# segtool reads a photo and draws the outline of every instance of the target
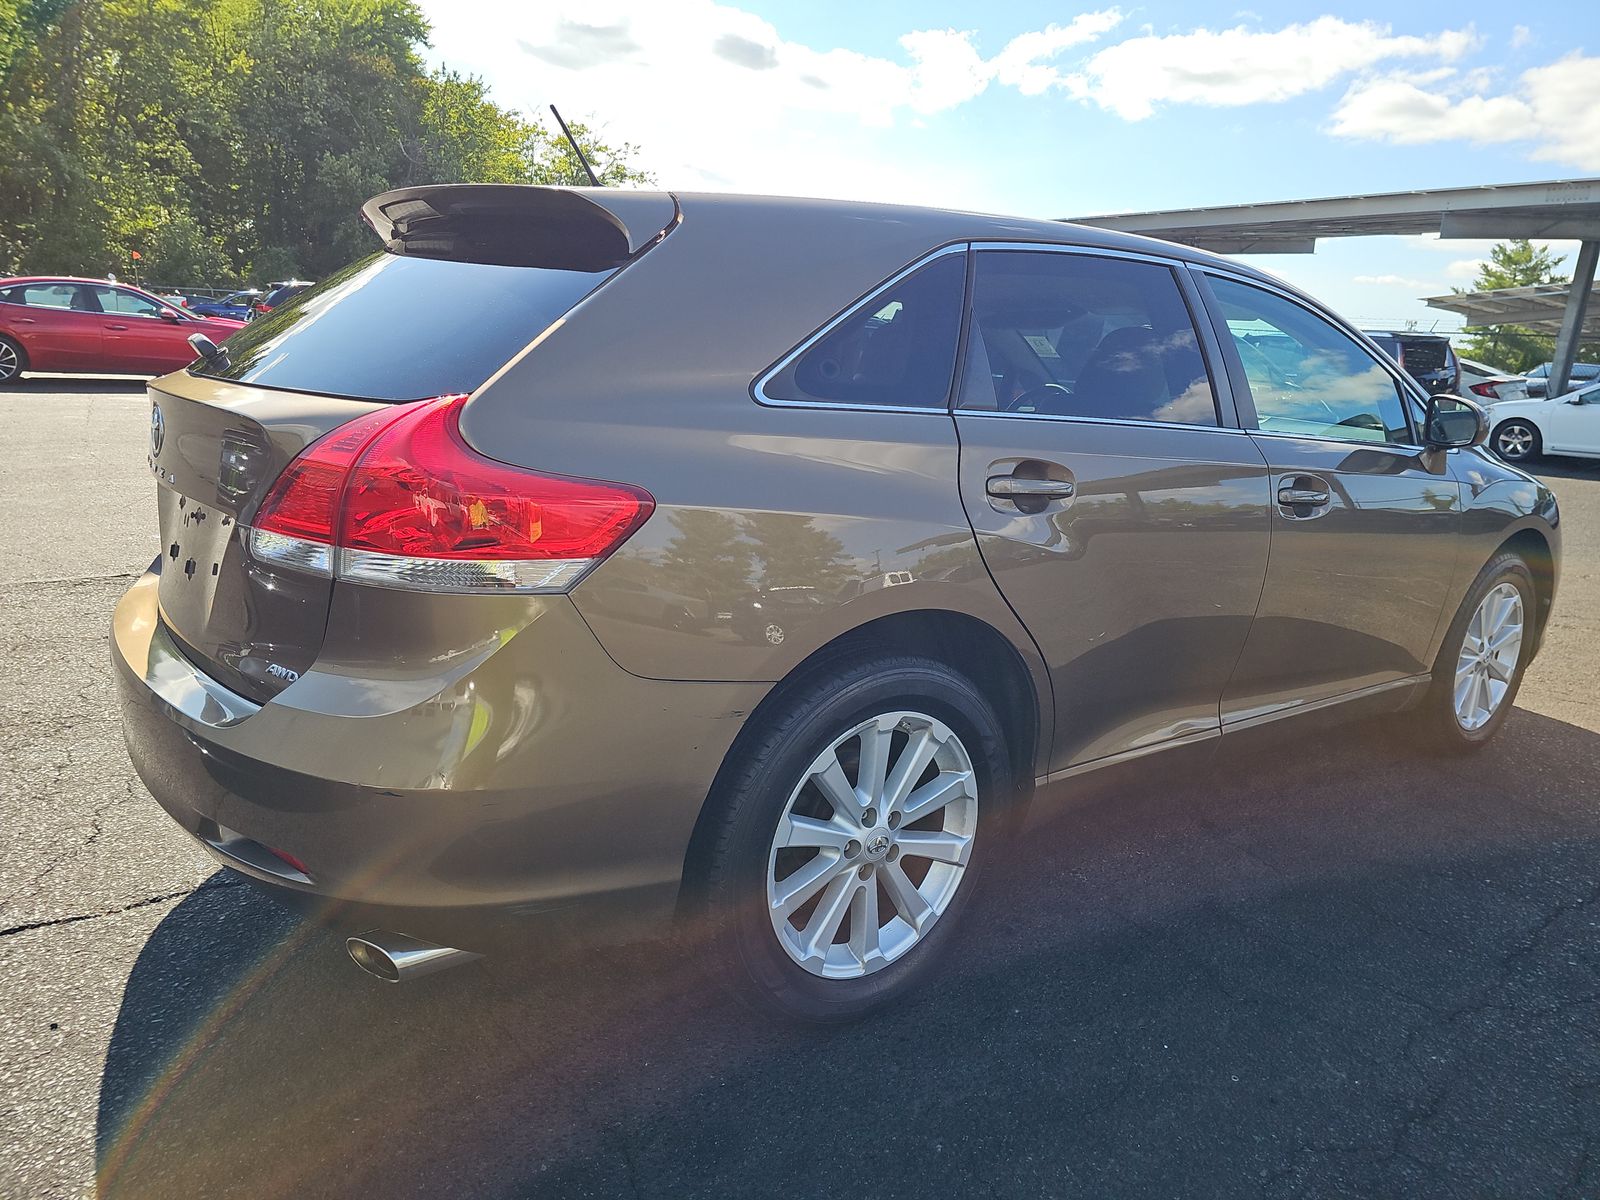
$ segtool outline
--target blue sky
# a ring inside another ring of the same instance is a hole
[[[960,207],[1047,217],[1526,180],[1600,176],[1600,4],[1566,0],[1519,6],[1469,0],[1449,5],[1168,3],[1063,5],[1028,2],[877,4],[816,0],[804,4],[542,0],[536,5],[426,0],[436,59],[485,76],[499,101],[538,114],[550,101],[641,147],[639,160],[666,187],[836,196]],[[1459,324],[1416,300],[1469,282],[1488,243],[1388,238],[1326,241],[1316,256],[1270,256],[1252,260],[1308,288],[1360,323]]]

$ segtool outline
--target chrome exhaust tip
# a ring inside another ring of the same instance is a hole
[[[372,931],[365,934],[347,938],[346,949],[353,962],[366,972],[389,983],[400,983],[453,967],[483,957],[476,953],[429,943],[403,935],[382,931]]]

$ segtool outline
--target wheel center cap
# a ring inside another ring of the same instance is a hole
[[[887,853],[891,844],[891,840],[888,834],[884,832],[878,832],[869,838],[865,844],[865,849],[868,855],[875,859],[882,859]]]

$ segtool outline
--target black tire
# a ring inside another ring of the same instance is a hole
[[[19,382],[23,371],[27,369],[27,359],[25,350],[11,338],[0,335],[0,387],[13,386]]]
[[[738,994],[760,1008],[807,1022],[831,1024],[855,1020],[905,994],[925,978],[948,947],[984,866],[1006,831],[1014,789],[1002,724],[990,703],[968,679],[939,661],[908,655],[835,663],[798,682],[736,747],[710,800],[714,834],[704,892],[711,969]],[[902,956],[856,979],[825,978],[802,967],[780,943],[768,906],[769,861],[774,835],[791,796],[817,756],[835,740],[872,716],[904,710],[934,718],[957,736],[970,759],[977,785],[976,826],[968,862],[943,912]]]
[[[1538,616],[1536,587],[1528,564],[1514,552],[1504,551],[1496,555],[1478,575],[1446,633],[1433,668],[1433,681],[1416,712],[1425,741],[1433,748],[1449,753],[1464,753],[1479,750],[1495,736],[1511,712],[1533,647]],[[1485,595],[1502,584],[1512,584],[1520,594],[1523,614],[1523,630],[1515,666],[1505,692],[1488,721],[1475,729],[1464,728],[1456,712],[1455,693],[1458,662],[1462,653],[1469,625]]]
[[[1530,422],[1520,418],[1511,418],[1502,422],[1494,428],[1490,440],[1490,446],[1493,452],[1504,461],[1516,464],[1526,463],[1542,456],[1542,438],[1538,428]],[[1511,442],[1509,448],[1504,442]]]

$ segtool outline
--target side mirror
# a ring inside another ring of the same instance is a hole
[[[166,322],[175,324],[179,322],[181,318],[177,312],[170,308],[161,308],[158,313],[159,318]]]
[[[1429,398],[1424,424],[1424,441],[1429,448],[1443,449],[1481,445],[1487,440],[1490,429],[1489,418],[1485,409],[1476,403],[1456,395],[1440,393]]]

